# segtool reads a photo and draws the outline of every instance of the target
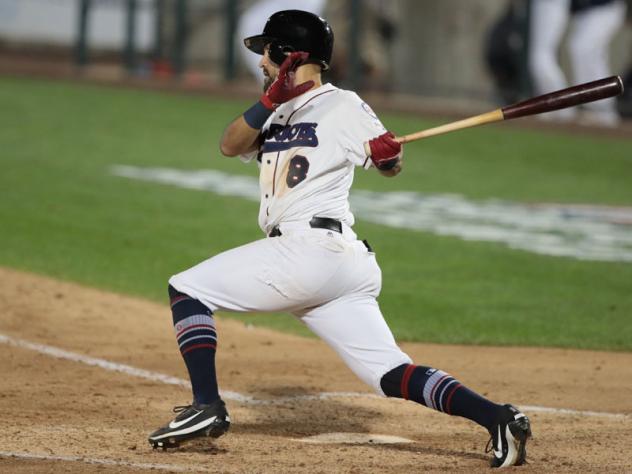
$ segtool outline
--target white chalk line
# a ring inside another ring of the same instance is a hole
[[[350,195],[351,210],[357,218],[383,226],[431,233],[442,236],[455,236],[467,241],[498,242],[512,248],[545,255],[593,261],[615,261],[632,262],[632,207],[542,203],[534,205],[495,200],[473,201],[456,194],[433,195],[409,191],[378,192],[365,190],[351,190]],[[109,170],[116,176],[211,192],[221,196],[233,196],[256,202],[260,201],[259,180],[254,177],[229,174],[215,170],[187,170],[167,168],[150,168],[116,165]]]
[[[95,366],[110,371],[122,373],[143,379],[187,388],[191,388],[190,382],[184,379],[119,363],[92,357],[51,346],[32,342],[0,334],[0,342],[8,345],[38,352],[53,357],[82,363],[91,366]],[[316,394],[279,397],[272,399],[258,399],[238,392],[222,390],[221,395],[224,399],[251,405],[273,405],[303,401],[319,401],[336,398],[362,398],[366,399],[375,398],[383,398],[371,393],[355,392],[321,392]],[[596,417],[625,420],[631,420],[631,416],[626,414],[579,410],[539,406],[521,405],[521,409],[527,412],[588,417]]]
[[[113,459],[105,458],[96,458],[76,456],[71,456],[53,455],[18,452],[0,451],[0,457],[7,458],[14,458],[26,460],[43,460],[73,462],[81,462],[89,464],[112,466],[121,466],[133,468],[152,470],[163,470],[173,472],[211,472],[205,469],[171,464],[147,463],[140,463]]]
[[[546,413],[562,415],[582,416],[589,417],[600,417],[605,418],[626,420],[627,419],[632,419],[632,416],[624,414],[592,411],[583,411],[570,409],[539,406],[520,405],[520,409],[527,412],[542,413]]]

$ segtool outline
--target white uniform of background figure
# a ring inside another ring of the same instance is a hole
[[[258,79],[262,79],[261,70],[259,67],[259,63],[261,56],[243,47],[243,38],[247,38],[261,33],[268,18],[276,12],[284,10],[297,9],[307,11],[322,16],[326,4],[326,0],[302,0],[299,2],[295,0],[261,0],[256,2],[245,10],[238,20],[236,39],[238,38],[236,47],[249,71]]]
[[[381,286],[381,272],[374,255],[357,237],[351,227],[355,222],[347,201],[356,166],[368,168],[372,165],[362,144],[386,131],[371,109],[354,93],[325,84],[278,107],[262,129],[264,141],[258,152],[241,158],[245,161],[259,161],[261,198],[259,225],[266,235],[278,224],[281,237],[268,237],[217,255],[171,278],[170,285],[202,302],[213,311],[258,312],[290,311],[334,349],[356,375],[381,395],[380,378],[397,366],[413,361],[398,348],[376,302]],[[340,220],[343,225],[343,234],[325,229],[311,228],[308,223],[314,215]]]
[[[592,6],[571,14],[571,0],[532,0],[529,53],[529,67],[537,94],[542,94],[570,86],[558,62],[558,55],[561,42],[569,24],[568,50],[572,69],[572,79],[574,84],[592,81],[611,75],[609,64],[609,44],[614,34],[624,24],[626,5],[622,0],[615,0],[605,4]],[[585,105],[584,120],[598,125],[615,126],[619,122],[615,99],[607,99]],[[543,118],[570,120],[576,117],[577,111],[574,107],[546,114]]]

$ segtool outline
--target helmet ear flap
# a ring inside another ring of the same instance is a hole
[[[289,45],[284,44],[277,40],[275,40],[270,43],[269,48],[269,55],[271,59],[275,64],[280,65],[283,63],[287,55],[295,51],[295,48]]]

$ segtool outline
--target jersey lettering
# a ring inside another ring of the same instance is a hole
[[[299,155],[295,155],[290,161],[286,181],[288,188],[294,188],[298,184],[303,181],[306,177],[309,169],[309,162],[306,157]]]
[[[316,131],[317,123],[299,123],[291,125],[272,124],[266,134],[266,140],[262,149],[263,153],[283,151],[296,147],[318,147],[318,141]]]

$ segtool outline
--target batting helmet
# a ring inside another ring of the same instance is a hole
[[[269,56],[275,64],[282,64],[288,52],[303,51],[309,53],[308,62],[320,64],[323,70],[327,70],[331,59],[334,38],[332,29],[326,20],[312,13],[299,10],[286,10],[274,13],[267,21],[262,34],[243,39],[245,46],[252,51],[260,55],[264,54],[265,45],[269,45]]]

